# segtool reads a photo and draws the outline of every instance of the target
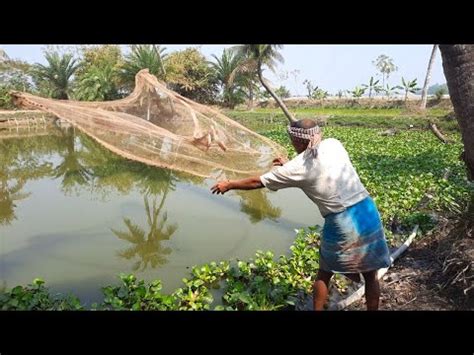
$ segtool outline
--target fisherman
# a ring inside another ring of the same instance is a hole
[[[230,190],[251,190],[265,187],[274,191],[284,188],[294,187],[299,188],[316,204],[325,220],[321,238],[320,251],[320,267],[313,288],[313,302],[314,310],[323,310],[328,296],[328,285],[334,273],[341,273],[356,282],[360,282],[360,274],[364,276],[366,304],[368,310],[378,310],[380,294],[377,270],[391,266],[389,251],[379,213],[373,200],[361,182],[347,152],[339,140],[332,138],[322,139],[322,131],[315,121],[308,119],[302,119],[289,125],[287,129],[293,146],[298,154],[295,158],[287,162],[281,158],[276,158],[273,163],[276,168],[263,175],[237,180],[220,181],[211,188],[212,193],[223,194]]]

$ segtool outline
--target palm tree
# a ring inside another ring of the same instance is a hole
[[[252,72],[248,71],[250,72],[245,72],[241,73],[241,77],[242,87],[245,87],[246,91],[246,95],[248,100],[248,109],[253,109],[254,103],[254,98],[258,98],[258,94],[260,89],[256,72]]]
[[[374,78],[371,76],[368,84],[363,84],[362,87],[369,90],[369,98],[372,98],[372,92],[374,91],[377,93],[381,91],[382,90],[382,86],[378,85],[378,84],[380,80],[378,80],[374,81]]]
[[[44,65],[36,63],[33,68],[33,75],[38,83],[44,85],[47,89],[51,97],[58,99],[69,99],[70,83],[71,78],[78,67],[78,65],[72,54],[68,54],[60,55],[56,52],[48,52],[44,55],[49,65]]]
[[[150,74],[154,75],[159,79],[164,79],[165,73],[165,69],[163,63],[163,61],[167,55],[163,52],[167,49],[158,45],[131,45],[131,53],[125,57],[125,61],[122,68],[122,78],[126,85],[132,88],[135,82],[135,77],[138,72],[143,69],[149,69]]]
[[[438,45],[433,45],[433,47],[428,65],[427,71],[423,88],[422,93],[422,97],[420,109],[426,109],[427,100],[428,86],[431,78],[431,74],[434,61],[435,58]]]
[[[215,72],[218,81],[223,89],[223,93],[224,105],[230,108],[234,108],[237,103],[240,86],[243,82],[241,72],[232,80],[232,76],[241,63],[243,57],[232,51],[224,49],[221,57],[213,56],[217,63],[211,62],[210,63]]]
[[[444,73],[446,78],[450,96],[461,131],[464,145],[464,151],[461,156],[467,166],[469,179],[474,181],[474,105],[472,104],[474,101],[474,45],[441,45],[439,46],[442,57]]]
[[[236,71],[251,73],[255,73],[263,86],[276,101],[290,122],[297,121],[288,110],[286,106],[280,98],[275,93],[263,77],[263,67],[265,66],[274,71],[277,62],[283,62],[283,58],[278,51],[283,46],[279,45],[261,45],[249,44],[233,47],[233,50],[241,56],[245,58]]]
[[[176,224],[165,226],[168,217],[166,211],[160,219],[158,218],[166,200],[167,192],[164,193],[160,204],[157,209],[155,197],[152,209],[150,207],[147,196],[144,197],[145,207],[149,231],[147,232],[137,224],[132,223],[130,219],[124,217],[124,222],[127,227],[128,231],[119,231],[112,229],[112,232],[120,239],[130,242],[132,246],[119,252],[118,255],[128,260],[138,256],[139,260],[133,266],[133,271],[137,271],[141,266],[141,271],[145,270],[149,265],[154,268],[167,262],[165,255],[171,254],[171,248],[161,246],[161,241],[168,240],[175,233],[178,227]]]

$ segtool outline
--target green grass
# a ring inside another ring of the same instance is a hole
[[[291,110],[295,115],[297,119],[306,118],[311,118],[321,116],[329,116],[326,123],[330,126],[353,126],[389,129],[387,128],[406,129],[412,128],[417,129],[429,129],[429,119],[433,120],[442,131],[455,131],[459,130],[458,125],[456,120],[447,120],[443,117],[450,112],[441,108],[428,109],[425,116],[414,113],[407,112],[403,109],[349,108],[341,108],[337,109],[329,108],[311,108],[307,109],[301,109]],[[225,114],[231,118],[257,131],[262,131],[275,128],[288,123],[287,119],[279,109],[257,109],[253,111],[236,111],[238,110],[225,111]]]
[[[375,108],[339,108],[322,107],[318,108],[301,108],[291,109],[289,110],[297,115],[324,115],[328,114],[333,115],[378,115],[393,116],[400,115],[403,110],[401,109]],[[268,114],[281,112],[280,108],[257,108],[252,112],[261,113],[266,113]]]
[[[354,115],[358,116],[362,115],[367,116],[395,116],[402,115],[409,111],[404,108],[381,108],[351,107],[346,107],[334,108],[328,107],[306,108],[303,107],[299,108],[292,108],[289,110],[297,115],[301,114],[302,115],[326,115],[349,116]],[[428,108],[425,115],[429,116],[440,117],[450,112],[450,110],[442,108]],[[250,112],[271,114],[274,113],[281,113],[280,108],[257,108],[252,111],[234,111],[241,112]]]

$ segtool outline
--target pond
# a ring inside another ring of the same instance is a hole
[[[288,189],[274,192],[264,189],[252,191],[232,191],[223,196],[211,195],[210,188],[216,181],[148,166],[120,158],[98,145],[95,141],[71,128],[46,127],[29,130],[8,129],[0,131],[0,289],[31,283],[35,277],[43,278],[53,292],[74,293],[86,304],[101,301],[100,287],[118,282],[118,273],[133,273],[139,278],[147,280],[162,279],[164,292],[171,292],[182,285],[181,279],[188,276],[192,266],[214,261],[252,258],[257,250],[271,250],[276,256],[289,253],[289,248],[295,237],[295,229],[323,223],[322,217],[314,204],[299,189]]]

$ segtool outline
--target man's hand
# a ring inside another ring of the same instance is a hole
[[[228,181],[221,181],[216,184],[211,188],[212,194],[223,194],[228,191],[230,190],[230,182]]]
[[[287,161],[287,160],[281,157],[279,157],[273,160],[273,166],[280,166],[284,165]]]

